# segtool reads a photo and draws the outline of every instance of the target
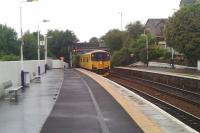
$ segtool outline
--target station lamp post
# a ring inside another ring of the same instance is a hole
[[[45,36],[45,74],[47,71],[47,65],[48,67],[47,63],[47,59],[48,55],[47,57],[48,50],[48,46],[47,48],[48,44],[48,38],[52,38],[52,36]]]
[[[123,12],[119,12],[120,16],[121,26],[121,31],[123,31],[123,17],[122,19],[123,15]]]
[[[39,23],[38,25],[38,64],[37,62],[38,70],[38,76],[39,76],[41,71],[40,70],[40,36]],[[41,22],[45,23],[50,21],[49,20],[44,20]],[[46,66],[46,61],[45,64]],[[46,68],[45,71],[46,73]]]
[[[174,66],[174,50],[175,49],[171,48],[171,60],[170,64],[171,62],[171,66],[174,70],[175,67]]]
[[[146,63],[148,68],[149,62],[149,47],[148,49],[149,45],[148,47],[149,43],[148,45],[149,41],[148,40],[148,36],[147,32],[149,29],[150,28],[145,28],[144,30],[144,34],[146,38]]]
[[[22,4],[26,2],[30,2],[37,1],[39,0],[27,0],[25,1],[20,1],[20,27],[21,41],[20,51],[21,63],[21,85],[24,86],[25,85],[24,80],[24,71],[23,56],[23,44],[24,46],[23,34],[22,19]]]

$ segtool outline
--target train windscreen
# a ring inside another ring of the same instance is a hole
[[[110,59],[110,54],[108,53],[100,52],[96,52],[98,53],[93,53],[92,56],[92,61],[109,61]]]

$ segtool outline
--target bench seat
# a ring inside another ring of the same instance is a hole
[[[24,86],[15,86],[17,87],[12,87],[5,89],[8,91],[17,91],[23,87]]]
[[[11,99],[14,97],[16,100],[18,95],[17,93],[19,89],[20,90],[23,86],[14,86],[12,85],[12,81],[10,80],[3,83],[3,84],[5,91],[7,91],[10,98]]]

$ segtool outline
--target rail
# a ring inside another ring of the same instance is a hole
[[[140,90],[139,90],[131,85],[132,84],[127,83],[127,78],[121,77],[123,76],[115,75],[111,74],[108,78],[120,84],[137,93],[146,99],[153,103],[167,112],[178,119],[192,128],[198,131],[200,131],[200,118],[177,107],[160,99],[156,98],[156,97],[149,94]],[[131,82],[130,80],[129,82]]]

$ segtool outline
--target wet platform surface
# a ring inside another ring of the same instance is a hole
[[[63,77],[63,70],[50,70],[45,74],[41,76],[42,82],[40,83],[31,83],[29,88],[26,88],[24,92],[19,94],[18,101],[15,101],[17,102],[1,99],[0,102],[0,133],[39,133],[44,123],[51,111],[55,102],[54,98],[56,93],[58,93]]]
[[[50,115],[42,128],[41,133],[139,133],[143,132],[118,103],[114,99],[111,95],[106,92],[102,87],[93,80],[77,71],[72,69],[66,69],[64,73],[64,79],[63,84],[61,88],[60,94]]]

